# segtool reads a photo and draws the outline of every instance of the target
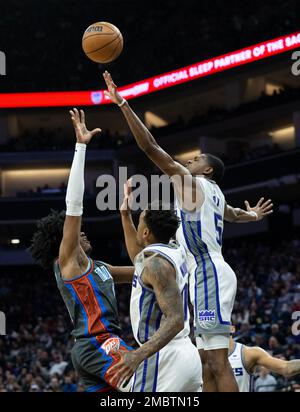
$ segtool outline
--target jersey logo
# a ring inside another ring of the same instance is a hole
[[[213,310],[203,310],[199,312],[199,321],[208,322],[208,321],[210,322],[215,320],[215,311]]]
[[[109,272],[105,266],[101,266],[101,268],[97,267],[94,270],[96,274],[100,277],[103,282],[108,281],[106,280],[112,279],[112,277]]]
[[[200,326],[205,329],[208,329],[214,326],[216,322],[215,310],[201,310],[200,312],[199,310],[198,318]]]
[[[105,350],[105,351],[107,355],[109,354],[111,350],[118,350],[120,347],[120,340],[121,339],[113,337],[115,338],[110,338],[105,341],[101,346],[102,349]]]

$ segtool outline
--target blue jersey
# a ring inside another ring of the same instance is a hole
[[[54,270],[58,287],[70,315],[74,328],[72,334],[76,339],[94,337],[102,341],[110,337],[110,334],[116,335],[120,333],[119,321],[113,279],[107,267],[101,261],[94,261],[89,259],[89,269],[82,275],[70,280],[63,280],[57,260],[54,265]]]

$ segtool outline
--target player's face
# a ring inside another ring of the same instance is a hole
[[[201,155],[195,157],[187,162],[185,166],[189,170],[192,175],[201,175],[209,173],[209,171],[210,167],[207,162],[206,156],[205,154],[201,154]]]
[[[145,215],[145,211],[143,211],[140,215],[137,230],[137,242],[139,246],[144,247],[146,243],[145,242],[149,234],[149,230],[146,225],[144,217]]]
[[[88,255],[91,253],[92,249],[92,247],[87,237],[84,232],[81,232],[80,235],[80,244],[84,252]]]

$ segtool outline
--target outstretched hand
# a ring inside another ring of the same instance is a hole
[[[246,199],[245,204],[248,212],[254,211],[257,215],[257,220],[262,220],[264,217],[273,213],[272,206],[273,208],[273,204],[271,200],[264,201],[264,200],[263,196],[254,207],[250,207],[249,203]]]
[[[122,103],[123,99],[123,98],[118,91],[116,86],[109,72],[105,71],[103,74],[104,79],[106,83],[108,90],[109,91],[104,91],[105,96],[106,96],[111,99],[112,102],[116,104],[118,104]]]
[[[80,110],[80,114],[79,112],[75,107],[74,109],[69,111],[76,135],[77,143],[81,143],[88,144],[94,135],[102,131],[101,130],[100,128],[96,128],[91,131],[88,130],[85,123],[85,114],[83,110]]]
[[[132,191],[131,182],[131,178],[127,180],[127,181],[124,185],[124,196],[123,201],[120,207],[120,212],[127,213],[125,212],[130,213],[131,208],[131,204],[130,203]]]

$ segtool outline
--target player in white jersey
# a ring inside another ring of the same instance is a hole
[[[223,176],[224,168],[223,162],[215,156],[208,154],[202,154],[191,160],[184,166],[173,160],[157,143],[149,131],[118,92],[109,73],[105,72],[104,76],[108,89],[105,93],[114,103],[118,104],[133,134],[138,145],[159,168],[172,179],[177,200],[178,213],[182,220],[178,235],[178,239],[186,249],[188,257],[188,266],[191,283],[191,299],[194,306],[194,316],[196,331],[196,336],[202,336],[203,345],[199,349],[203,365],[203,371],[204,391],[239,391],[228,360],[228,353],[230,330],[230,319],[236,291],[236,277],[229,265],[224,260],[221,253],[223,220],[240,223],[259,220],[272,212],[272,205],[270,200],[264,202],[262,198],[255,207],[251,208],[248,202],[246,204],[247,210],[231,207],[226,204],[224,197],[218,185]]]
[[[273,357],[260,347],[250,347],[234,341],[233,336],[236,327],[232,326],[231,329],[229,352],[228,358],[237,382],[240,392],[249,392],[253,391],[253,374],[257,366],[265,367],[270,371],[286,377],[291,377],[300,373],[300,360],[292,360],[288,361]]]
[[[230,347],[228,357],[231,366],[236,380],[239,388],[239,392],[251,392],[252,382],[253,378],[246,368],[244,358],[244,345],[235,341],[232,348]]]
[[[131,322],[134,336],[140,348],[130,353],[122,353],[122,359],[115,367],[115,378],[120,382],[125,382],[135,370],[132,386],[132,392],[200,392],[202,387],[202,377],[201,362],[196,348],[188,336],[190,332],[188,302],[188,273],[186,263],[186,253],[183,247],[174,242],[169,243],[171,238],[175,236],[179,223],[176,213],[172,210],[153,209],[149,208],[141,213],[137,230],[133,223],[127,197],[126,196],[121,209],[122,221],[128,253],[135,266],[135,273],[133,278],[130,311]],[[110,373],[114,375],[113,367]]]

